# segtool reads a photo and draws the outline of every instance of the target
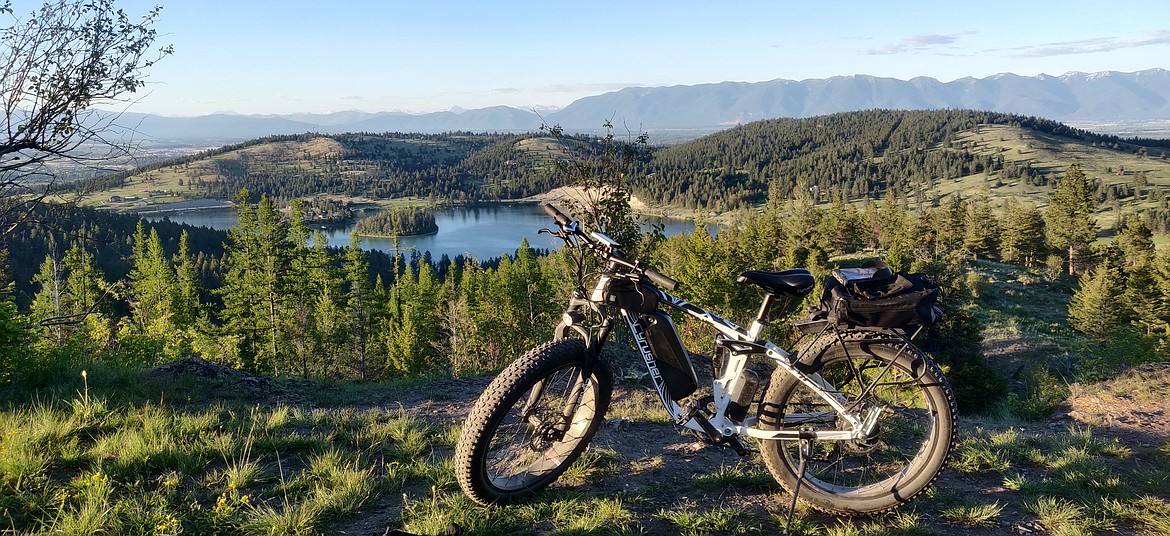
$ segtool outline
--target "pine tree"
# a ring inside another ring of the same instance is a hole
[[[1152,262],[1156,253],[1152,232],[1146,224],[1144,218],[1136,214],[1131,214],[1125,220],[1118,238],[1117,242],[1124,254],[1126,268],[1148,264]]]
[[[860,213],[855,206],[847,203],[843,195],[838,195],[824,216],[823,223],[824,228],[823,235],[827,241],[826,244],[843,253],[852,253],[864,246],[865,230]]]
[[[1080,253],[1090,246],[1097,237],[1097,225],[1094,215],[1098,203],[1085,175],[1077,164],[1071,164],[1056,189],[1050,194],[1050,207],[1044,212],[1046,236],[1049,246],[1065,252],[1068,271],[1068,275],[1075,275]]]
[[[238,215],[236,226],[229,230],[230,243],[225,246],[226,273],[223,286],[220,290],[224,304],[222,315],[227,331],[241,337],[240,361],[237,365],[250,370],[264,370],[279,373],[287,369],[288,361],[283,343],[287,332],[287,285],[290,248],[288,241],[288,227],[267,196],[262,196],[260,203],[254,207],[248,203],[249,192],[244,188],[236,197]]]
[[[173,330],[172,316],[176,290],[176,279],[171,263],[167,258],[159,235],[156,229],[151,229],[148,236],[144,233],[141,220],[134,236],[135,243],[133,249],[133,267],[129,275],[132,313],[134,324],[140,333],[158,337],[168,336]]]
[[[200,296],[200,284],[195,262],[190,251],[188,231],[184,230],[181,235],[179,245],[179,250],[175,258],[177,287],[174,296],[174,321],[177,326],[187,328],[194,326],[203,314]]]
[[[1120,292],[1116,285],[1117,276],[1106,263],[1090,271],[1081,279],[1081,285],[1071,298],[1068,312],[1070,324],[1079,331],[1096,340],[1105,340],[1112,330],[1122,322],[1122,315],[1118,308]]]
[[[1032,206],[1022,204],[1014,198],[1009,197],[1004,207],[1003,222],[999,239],[1001,259],[1006,262],[1018,262],[1027,267],[1035,266],[1044,255],[1047,250],[1045,239],[1045,224],[1042,214]]]
[[[314,246],[311,253],[311,279],[314,283],[316,294],[312,309],[314,321],[312,325],[312,343],[311,350],[318,371],[327,377],[336,375],[342,364],[337,358],[345,354],[350,323],[347,316],[342,309],[341,280],[335,272],[332,259],[327,249],[327,239],[324,233],[318,232],[314,235]]]
[[[987,197],[981,196],[969,199],[965,215],[963,247],[968,253],[976,257],[991,258],[998,249],[998,240],[1000,233],[999,223]]]
[[[475,344],[477,333],[473,314],[467,295],[458,295],[447,301],[447,307],[441,319],[441,324],[445,337],[440,350],[446,354],[451,364],[451,371],[454,376],[466,375],[486,371],[475,353]]]
[[[34,296],[30,308],[30,313],[34,320],[45,325],[44,332],[54,345],[60,346],[66,341],[71,331],[67,328],[66,324],[60,322],[67,314],[64,268],[58,259],[50,253],[43,261],[38,272],[33,278],[33,284],[41,287]]]
[[[284,299],[288,314],[286,335],[291,353],[291,366],[297,369],[302,377],[308,378],[310,371],[310,362],[313,352],[316,319],[314,317],[314,303],[317,299],[322,282],[318,277],[320,270],[316,265],[319,261],[311,254],[308,246],[309,232],[303,221],[304,207],[302,200],[296,199],[290,205],[290,216],[287,236],[288,248],[286,280],[285,288],[288,292]]]
[[[352,357],[351,366],[355,368],[361,380],[369,379],[368,373],[369,331],[371,319],[371,298],[372,290],[369,278],[369,267],[361,247],[361,238],[354,232],[344,254],[342,269],[346,289],[344,295],[345,310],[349,316],[347,323],[351,328],[350,346]]]
[[[1134,325],[1147,335],[1152,335],[1157,332],[1165,330],[1167,313],[1170,313],[1168,306],[1170,302],[1162,292],[1157,278],[1158,274],[1152,263],[1144,263],[1130,268],[1125,283],[1121,298],[1126,307]]]
[[[824,240],[821,234],[824,211],[816,207],[816,193],[818,189],[802,180],[797,182],[785,206],[771,201],[768,209],[780,223],[781,227],[783,265],[792,266],[805,266],[809,263],[810,257],[816,255],[813,250],[818,250],[823,246]]]

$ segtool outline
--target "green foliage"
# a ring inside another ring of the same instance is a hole
[[[1047,241],[1052,248],[1065,251],[1069,275],[1076,274],[1077,263],[1081,261],[1079,256],[1097,237],[1097,225],[1094,215],[1098,204],[1086,177],[1077,164],[1072,164],[1067,170],[1057,187],[1050,196],[1050,206],[1044,213],[1046,224],[1045,229]]]
[[[627,253],[637,256],[641,239],[640,222],[630,207],[631,191],[631,173],[636,165],[647,160],[650,156],[649,137],[644,133],[627,140],[620,140],[614,133],[612,124],[607,120],[603,125],[606,133],[601,139],[564,145],[565,151],[555,163],[556,172],[566,184],[579,188],[584,198],[568,200],[569,209],[589,228],[599,230],[622,245]],[[541,126],[556,139],[563,139],[563,133],[559,126]]]
[[[1041,212],[1035,208],[1020,202],[1013,198],[1009,198],[1004,207],[1000,237],[1000,257],[1003,261],[1019,263],[1026,267],[1034,266],[1044,259],[1047,246],[1045,239],[1045,223]]]
[[[1067,383],[1053,375],[1050,371],[1044,368],[1034,368],[1029,370],[1024,380],[1025,386],[1022,394],[1012,393],[1008,396],[1008,401],[1012,414],[1025,419],[1034,420],[1040,420],[1048,418],[1057,407],[1071,394]]]
[[[15,303],[7,299],[0,299],[0,386],[13,381],[19,371],[25,369],[24,362],[28,352],[26,331],[17,319],[18,312]]]
[[[432,212],[416,208],[405,208],[378,212],[371,216],[365,217],[356,223],[354,232],[364,236],[402,236],[434,233],[439,230]]]
[[[255,208],[247,202],[248,193],[245,189],[238,197],[238,223],[229,234],[231,242],[225,253],[224,264],[228,267],[224,285],[220,290],[224,304],[225,327],[228,332],[241,337],[240,362],[232,364],[246,370],[289,371],[291,367],[286,349],[281,343],[287,332],[287,301],[290,291],[289,263],[292,244],[289,240],[289,225],[281,217],[268,197],[264,196]]]
[[[1079,331],[1096,340],[1104,340],[1119,324],[1123,320],[1118,306],[1120,292],[1116,285],[1118,274],[1106,264],[1089,271],[1082,280],[1081,285],[1071,299],[1069,306],[1069,322]]]

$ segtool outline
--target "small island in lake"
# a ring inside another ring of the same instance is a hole
[[[419,208],[407,208],[405,209],[395,209],[379,212],[356,222],[355,231],[359,236],[376,237],[386,237],[430,234],[438,232],[438,227],[433,213]]]

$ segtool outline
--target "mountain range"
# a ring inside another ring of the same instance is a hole
[[[757,120],[784,117],[797,118],[864,109],[971,109],[1019,114],[1072,122],[1112,122],[1170,120],[1170,71],[1158,68],[1135,72],[1068,73],[1060,76],[1041,75],[1028,77],[1008,73],[982,78],[969,77],[947,82],[921,76],[908,80],[858,75],[796,81],[780,79],[758,83],[732,82],[662,87],[632,87],[576,100],[561,110],[543,114],[506,106],[420,114],[397,112],[372,113],[353,111],[324,114],[258,115],[217,114],[194,117],[171,117],[149,114],[124,113],[117,123],[160,143],[225,143],[276,134],[366,132],[535,131],[543,124],[558,124],[570,131],[588,132],[599,130],[604,121],[646,132],[683,131],[698,135]]]

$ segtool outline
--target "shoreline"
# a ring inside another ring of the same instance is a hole
[[[636,198],[631,198],[631,211],[636,215],[694,222],[711,223],[721,226],[729,226],[734,219],[734,212],[701,214],[694,210],[678,209],[662,206],[650,206]],[[540,194],[517,199],[465,201],[459,202],[439,202],[432,206],[436,209],[488,207],[498,205],[538,205],[572,199],[580,201],[580,197],[566,191],[570,188],[564,187]],[[182,213],[231,208],[235,206],[233,201],[210,198],[200,198],[171,204],[143,207],[148,210],[135,210],[136,207],[108,207],[118,212],[145,215],[155,215],[173,213]],[[378,210],[387,210],[374,199],[353,203],[367,210],[371,207],[378,207]],[[307,222],[307,225],[340,226],[349,224],[345,222],[330,223]],[[392,235],[361,235],[370,238],[390,238]],[[398,236],[423,236],[435,232]],[[191,203],[191,206],[171,207],[173,205]]]
[[[365,238],[389,239],[424,236],[438,234],[438,228],[437,230],[411,234],[389,235],[368,234],[355,232],[353,234],[360,237]]]

